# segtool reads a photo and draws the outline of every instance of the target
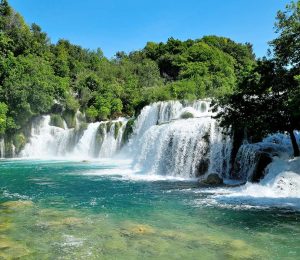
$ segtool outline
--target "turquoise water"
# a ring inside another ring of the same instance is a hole
[[[297,259],[300,255],[300,213],[294,210],[246,208],[236,206],[226,207],[217,204],[213,205],[208,203],[209,194],[203,192],[196,182],[189,181],[161,180],[137,178],[130,178],[130,174],[123,175],[124,168],[119,165],[109,162],[34,161],[9,160],[0,162],[0,259],[170,259]]]

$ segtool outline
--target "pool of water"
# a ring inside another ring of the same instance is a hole
[[[294,209],[276,208],[241,207],[238,203],[228,206],[216,203],[210,203],[211,192],[198,186],[197,182],[172,179],[157,178],[153,176],[134,175],[120,161],[92,162],[25,160],[2,160],[0,164],[0,259],[175,259],[300,259],[300,212]]]

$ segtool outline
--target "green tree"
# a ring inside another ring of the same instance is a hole
[[[4,134],[6,130],[7,116],[8,108],[6,104],[2,102],[0,102],[0,135],[3,135]]]
[[[299,109],[300,105],[299,76],[299,52],[300,40],[299,36],[300,20],[299,12],[300,2],[298,1],[287,6],[286,12],[278,12],[276,26],[279,36],[274,40],[271,43],[274,48],[274,55],[273,59],[259,61],[252,71],[245,76],[238,86],[237,90],[231,95],[227,95],[219,100],[218,105],[222,105],[223,109],[217,116],[221,121],[221,124],[226,127],[232,126],[234,130],[247,129],[249,135],[258,138],[270,133],[279,131],[289,133],[294,152],[294,156],[300,156],[299,148],[293,131],[300,128],[300,116]]]
[[[273,48],[275,58],[277,63],[281,65],[288,65],[299,69],[300,63],[300,1],[292,2],[285,7],[287,8],[283,11],[278,11],[275,24],[276,32],[279,36],[270,43]]]

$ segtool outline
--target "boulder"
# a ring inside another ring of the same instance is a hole
[[[214,173],[210,173],[205,180],[201,181],[201,183],[211,185],[219,185],[223,184],[223,179],[218,175],[220,174]]]

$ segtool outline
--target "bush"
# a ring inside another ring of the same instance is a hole
[[[93,122],[97,119],[98,113],[97,109],[93,106],[90,106],[86,111],[86,117],[88,121],[89,122]]]

